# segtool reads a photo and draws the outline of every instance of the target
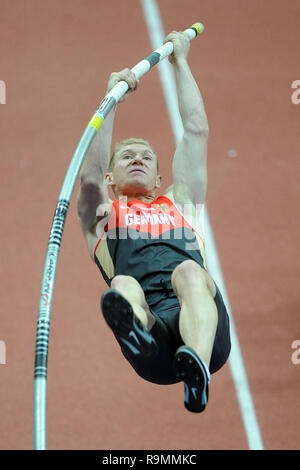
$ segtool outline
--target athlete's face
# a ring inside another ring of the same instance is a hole
[[[157,170],[157,158],[154,152],[147,145],[140,143],[133,143],[125,146],[120,149],[115,156],[115,161],[112,176],[111,184],[121,192],[125,190],[132,192],[141,190],[150,191],[154,190],[160,186],[160,177]]]

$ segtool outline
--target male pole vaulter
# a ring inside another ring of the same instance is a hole
[[[202,412],[207,404],[210,375],[221,368],[229,357],[230,347],[229,318],[220,292],[206,268],[201,215],[205,200],[207,181],[207,144],[209,129],[202,98],[187,61],[190,42],[183,33],[174,31],[164,40],[173,42],[173,52],[169,59],[174,68],[180,112],[184,130],[183,138],[178,145],[172,163],[173,183],[162,196],[157,197],[156,193],[161,184],[157,155],[146,140],[138,138],[130,138],[117,143],[110,160],[110,151],[115,110],[111,110],[95,138],[85,158],[80,175],[80,190],[76,201],[80,222],[88,247],[90,255],[97,265],[110,288],[102,295],[101,306],[105,320],[113,332],[125,357],[139,375],[146,380],[158,384],[172,384],[183,381],[185,388],[184,405],[190,412]],[[137,87],[137,79],[132,71],[126,69],[110,75],[107,90],[107,94],[118,81],[126,80],[129,89],[122,101]],[[108,186],[112,189],[115,199],[111,201],[108,195]]]

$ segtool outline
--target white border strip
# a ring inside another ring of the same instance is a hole
[[[175,81],[172,69],[168,60],[164,60],[156,65],[159,71],[159,75],[163,90],[167,108],[176,144],[181,140],[183,133],[183,128],[181,118],[179,113],[177,95]],[[161,46],[165,37],[159,11],[155,1],[141,0],[145,21],[147,25],[152,46],[156,45],[155,49]]]
[[[231,324],[231,340],[232,346],[229,361],[231,373],[236,391],[241,414],[250,450],[264,450],[260,431],[250,390],[237,335],[221,269],[206,207],[204,217],[207,264],[211,274],[219,288],[230,316]],[[159,75],[163,90],[176,144],[179,142],[183,134],[183,128],[181,118],[179,113],[175,81],[172,69],[168,61],[164,60],[158,64]],[[159,11],[155,0],[141,0],[141,3],[153,50],[161,46],[165,37]]]

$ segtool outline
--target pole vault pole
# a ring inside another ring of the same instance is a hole
[[[101,102],[99,107],[90,120],[80,140],[73,156],[65,177],[55,210],[48,242],[48,248],[45,261],[40,296],[36,336],[35,362],[34,373],[34,398],[33,403],[34,417],[33,424],[34,450],[46,450],[46,442],[47,369],[48,359],[48,348],[50,328],[51,307],[56,273],[57,264],[65,221],[75,184],[86,153],[102,123],[112,108],[128,90],[128,84],[124,81],[119,81]],[[173,52],[173,42],[167,42],[133,67],[132,70],[138,79],[151,69],[155,65],[168,56]],[[191,40],[204,31],[204,26],[200,23],[195,23],[183,33]]]

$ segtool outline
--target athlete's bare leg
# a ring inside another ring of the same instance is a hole
[[[171,280],[174,291],[177,296],[181,308],[179,319],[179,330],[184,343],[192,348],[205,363],[209,367],[216,331],[218,319],[218,314],[214,298],[216,294],[216,286],[209,274],[203,269],[194,260],[186,260],[177,266],[173,272]]]
[[[148,305],[146,301],[144,293],[142,288],[136,279],[130,276],[122,275],[118,275],[113,278],[110,287],[120,292],[125,299],[130,303],[136,316],[138,317],[147,328],[149,332],[153,326],[155,322],[155,317],[151,313]]]

